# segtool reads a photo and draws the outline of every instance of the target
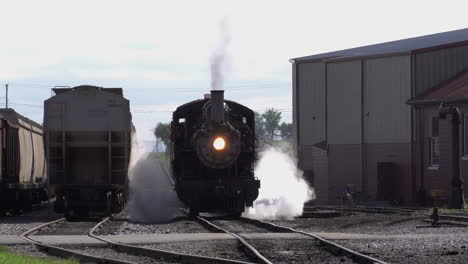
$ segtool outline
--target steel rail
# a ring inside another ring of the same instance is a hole
[[[270,223],[260,220],[245,217],[241,217],[240,219],[252,224],[264,227],[270,230],[281,230],[288,231],[294,233],[298,233],[318,240],[320,244],[328,248],[333,251],[344,254],[349,255],[351,258],[359,263],[369,263],[388,264],[383,261],[366,255],[355,251],[333,242],[325,239],[317,235],[310,233],[305,232],[291,228],[277,225],[272,223]]]
[[[251,263],[242,261],[211,257],[179,253],[165,250],[154,249],[135,246],[117,242],[109,240],[105,238],[95,235],[95,231],[102,225],[111,219],[108,217],[103,220],[97,224],[89,231],[88,235],[91,237],[109,244],[117,250],[126,253],[134,254],[139,255],[143,255],[149,257],[155,257],[173,261],[181,263],[198,263],[202,264],[207,263],[236,264],[253,264]]]
[[[36,227],[30,229],[24,232],[20,235],[21,238],[33,244],[38,247],[42,251],[44,251],[49,254],[63,258],[75,258],[82,262],[90,262],[106,264],[137,264],[133,262],[122,261],[100,257],[98,257],[82,253],[56,246],[47,244],[39,241],[34,240],[28,236],[31,235],[46,227],[63,222],[67,219],[61,218],[56,220],[46,223],[40,225]]]
[[[211,230],[216,230],[214,231],[219,232],[226,233],[234,237],[242,244],[243,248],[248,256],[256,261],[256,263],[267,264],[272,264],[272,262],[270,261],[260,253],[251,245],[244,239],[240,236],[227,230],[220,227],[214,224],[202,217],[198,216],[197,215],[197,220],[205,226]]]

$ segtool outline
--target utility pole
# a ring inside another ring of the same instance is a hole
[[[8,108],[8,88],[9,84],[5,84],[6,92],[6,104],[5,108]]]

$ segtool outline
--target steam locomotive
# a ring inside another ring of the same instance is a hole
[[[236,102],[224,100],[224,90],[213,90],[203,99],[190,102],[178,107],[174,113],[171,125],[171,139],[172,143],[171,156],[171,169],[175,184],[175,189],[180,200],[190,208],[190,213],[193,217],[201,212],[217,212],[240,216],[246,206],[252,206],[259,193],[260,182],[254,175],[253,165],[256,159],[255,142],[255,130],[254,111]]]

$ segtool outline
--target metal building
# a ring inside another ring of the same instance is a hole
[[[318,203],[337,203],[347,185],[351,187],[359,198],[374,200],[388,200],[406,203],[415,201],[419,198],[418,194],[424,191],[431,192],[420,182],[427,167],[423,167],[427,142],[416,129],[416,110],[406,102],[442,82],[453,77],[468,68],[468,29],[454,31],[372,45],[292,59],[293,99],[293,119],[299,166],[314,183]]]

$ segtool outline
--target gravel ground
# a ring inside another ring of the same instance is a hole
[[[335,242],[359,252],[366,254],[391,263],[437,264],[448,263],[468,263],[468,236],[464,234],[448,238],[409,239],[375,240],[340,240]]]
[[[131,234],[155,234],[178,233],[209,233],[210,231],[206,229],[201,225],[195,221],[191,220],[187,218],[179,218],[169,223],[157,224],[133,223],[126,221],[112,221],[106,224],[101,228],[97,231],[97,235],[107,235],[122,234],[126,235]]]
[[[144,246],[146,247],[163,250],[187,254],[221,258],[238,260],[243,261],[250,261],[245,254],[238,247],[238,242],[234,240],[219,240],[215,241],[208,241],[186,242],[181,242],[160,244],[146,245]]]
[[[97,230],[96,234],[98,235],[133,234],[155,234],[178,233],[206,233],[210,231],[195,221],[190,219],[182,213],[178,214],[172,221],[163,223],[138,223],[130,221],[127,217],[127,208],[120,213],[114,216],[113,219]]]
[[[90,247],[80,246],[82,247],[75,246],[69,247],[71,246],[61,246],[77,252],[82,253],[93,256],[104,257],[110,259],[126,261],[137,263],[161,263],[159,264],[172,263],[170,262],[164,261],[164,259],[147,257],[143,256],[129,255],[119,252],[108,247]]]
[[[324,219],[322,218],[301,218],[293,220],[275,220],[270,222],[281,225],[308,232],[332,232],[347,233],[370,234],[392,235],[415,234],[442,234],[464,232],[468,237],[468,228],[464,227],[447,226],[445,225],[439,228],[419,228],[429,226],[430,224],[421,220],[426,220],[429,218],[419,219],[424,216],[416,214],[412,216],[400,215],[383,215],[361,214],[356,215]]]
[[[215,220],[208,218],[209,221],[216,225],[233,233],[267,233],[272,232],[267,229],[246,222],[241,220],[236,220],[232,219],[228,220]]]
[[[317,241],[313,240],[249,240],[248,242],[253,246],[265,257],[275,264],[278,263],[353,263],[351,259],[343,256],[337,256],[332,254],[319,246]]]
[[[44,229],[39,231],[36,235],[87,235],[90,229],[95,226],[98,222],[94,221],[78,222],[72,222],[66,221],[61,223],[50,226]]]
[[[277,224],[288,226],[301,230],[309,232],[325,232],[348,233],[381,235],[386,237],[385,239],[369,240],[335,240],[334,242],[362,253],[393,263],[420,263],[427,264],[434,263],[438,264],[445,263],[468,263],[468,227],[452,226],[445,225],[438,228],[431,228],[429,223],[416,219],[408,219],[408,216],[402,215],[383,215],[359,214],[354,216],[333,218],[327,219],[307,219],[285,220],[271,221]],[[412,215],[414,217],[422,217],[423,215],[417,213]],[[404,237],[395,238],[391,235],[404,235]]]
[[[21,215],[9,216],[0,216],[0,235],[19,235],[24,232],[43,223],[51,221],[62,217],[62,216],[53,212],[52,206],[47,206],[42,208],[41,208],[25,213]]]

